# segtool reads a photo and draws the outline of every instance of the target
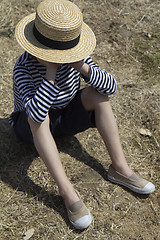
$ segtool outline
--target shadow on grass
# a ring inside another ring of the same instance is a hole
[[[36,197],[40,201],[48,207],[53,209],[59,213],[69,226],[70,224],[67,216],[66,209],[64,212],[64,206],[62,198],[53,192],[48,192],[44,189],[33,182],[29,177],[27,173],[28,169],[35,157],[38,157],[38,154],[35,149],[33,145],[28,145],[21,142],[17,139],[12,128],[10,126],[7,118],[5,119],[0,119],[0,170],[1,180],[5,183],[10,187],[19,191],[22,191],[30,196]],[[107,181],[107,172],[100,162],[96,159],[91,156],[83,149],[83,154],[82,151],[82,147],[77,138],[73,136],[74,137],[68,137],[60,138],[56,139],[57,146],[59,150],[68,154],[78,160],[84,163],[100,174]],[[122,188],[128,191],[137,198],[147,198],[149,195],[140,195],[132,192],[123,186]]]
[[[38,157],[38,154],[34,146],[20,142],[15,135],[14,131],[10,126],[7,118],[0,119],[0,169],[1,180],[5,183],[10,187],[19,191],[22,191],[30,196],[36,197],[40,201],[44,203],[47,207],[52,208],[59,213],[68,224],[69,224],[66,212],[64,212],[64,207],[62,198],[55,193],[48,192],[44,189],[33,182],[29,177],[27,173],[28,169],[35,157]],[[56,138],[57,148],[61,151],[67,153],[79,161],[84,163],[96,171],[107,181],[107,172],[99,161],[88,154],[83,148],[83,155],[82,152],[82,147],[77,138],[73,136],[73,137]]]

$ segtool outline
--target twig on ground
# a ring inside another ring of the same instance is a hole
[[[5,205],[13,198],[13,197],[16,193],[18,189],[18,187],[17,187],[14,192],[11,196],[12,197],[9,197],[7,201],[4,203],[3,208],[4,206]]]
[[[109,196],[109,194],[108,193],[107,199],[109,200],[117,189],[118,188],[120,187],[118,185]]]
[[[150,202],[152,209],[158,218],[158,215],[155,209],[152,201],[150,201]]]
[[[143,17],[139,20],[135,26],[135,27],[141,23],[142,20],[143,22],[143,20],[146,16],[147,15],[143,15]]]

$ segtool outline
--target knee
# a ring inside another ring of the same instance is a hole
[[[89,88],[84,89],[82,93],[82,102],[86,110],[94,110],[98,104],[104,102],[108,102],[109,100],[109,99],[108,95],[103,95],[101,94],[92,87],[87,87]]]

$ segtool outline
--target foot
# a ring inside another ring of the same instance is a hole
[[[90,225],[92,221],[92,217],[89,210],[87,208],[84,203],[80,200],[76,202],[72,204],[72,205],[67,208],[68,216],[69,219],[73,226],[77,229],[85,229]]]
[[[127,187],[133,191],[137,193],[144,194],[149,194],[155,191],[155,186],[150,182],[142,178],[134,173],[131,176],[127,177],[124,175],[115,170],[112,166],[112,165],[109,167],[108,174],[108,178],[110,181],[124,186]]]
[[[77,229],[84,229],[88,227],[91,223],[92,221],[92,217],[89,210],[87,208],[80,198],[80,196],[78,192],[73,189],[70,191],[70,195],[68,191],[67,192],[61,191],[61,193],[60,193],[63,198],[67,211],[69,220],[73,226]]]

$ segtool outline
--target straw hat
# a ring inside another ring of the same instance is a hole
[[[36,13],[33,13],[25,17],[17,24],[15,32],[16,39],[22,48],[34,56],[43,60],[51,62],[60,63],[66,63],[75,62],[81,60],[86,57],[92,53],[96,45],[96,40],[95,36],[93,32],[88,25],[83,22],[83,17],[81,12],[79,8],[73,3],[69,1],[65,0],[45,0],[39,4]]]

